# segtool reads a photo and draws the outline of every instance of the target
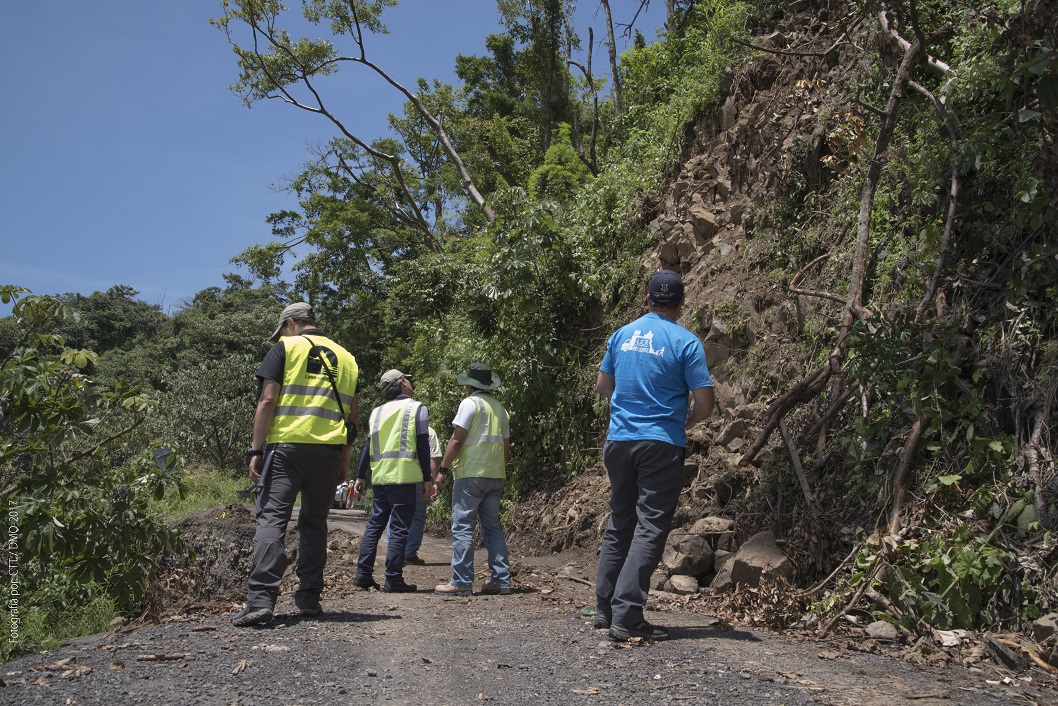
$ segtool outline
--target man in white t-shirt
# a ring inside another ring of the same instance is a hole
[[[469,396],[462,401],[453,422],[453,431],[434,481],[442,485],[450,470],[454,478],[452,496],[453,576],[450,582],[438,585],[434,592],[449,595],[469,596],[473,588],[474,568],[474,526],[479,517],[481,522],[481,533],[487,549],[492,578],[480,589],[483,594],[511,594],[510,569],[506,542],[499,516],[503,481],[510,450],[508,411],[491,393],[501,384],[500,377],[485,364],[475,363],[457,377],[458,384],[465,385]]]

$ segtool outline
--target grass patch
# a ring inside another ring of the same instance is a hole
[[[171,523],[212,508],[238,502],[249,502],[237,496],[237,492],[247,487],[250,481],[246,476],[234,477],[231,472],[207,467],[197,467],[185,470],[183,482],[184,492],[183,497],[174,491],[167,492],[163,500],[153,503],[153,509]]]
[[[42,602],[33,601],[22,610],[0,612],[0,629],[6,638],[0,644],[0,661],[8,661],[23,655],[37,653],[58,648],[70,640],[109,630],[111,621],[120,614],[113,600],[106,595],[95,595],[84,602],[68,603],[60,596],[46,596]]]

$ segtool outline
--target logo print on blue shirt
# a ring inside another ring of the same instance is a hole
[[[654,334],[651,330],[644,335],[641,331],[636,329],[630,339],[621,344],[620,348],[622,352],[629,351],[633,351],[641,353],[647,353],[658,356],[664,357],[665,347],[658,350],[653,349],[652,343]]]

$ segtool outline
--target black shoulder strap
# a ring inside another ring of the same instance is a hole
[[[339,407],[343,424],[346,428],[347,436],[349,432],[347,417],[341,398],[336,386],[335,375],[329,364],[329,362],[321,352],[324,348],[316,344],[307,335],[301,334],[311,345],[309,356],[314,357],[319,360],[326,374],[332,389],[333,395]]]

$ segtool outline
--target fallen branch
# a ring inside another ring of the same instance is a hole
[[[743,41],[730,36],[729,40],[736,44],[749,48],[771,54],[786,56],[807,57],[825,57],[828,52],[804,51],[788,51],[769,48]]]
[[[883,32],[895,42],[907,53],[912,48],[913,44],[900,35],[890,24],[887,12],[884,9],[879,12],[878,17]],[[951,73],[951,69],[949,65],[942,61],[938,60],[928,55],[923,62],[927,69],[932,73],[939,76],[946,76]]]
[[[900,517],[907,493],[907,481],[915,458],[921,443],[924,432],[928,424],[926,417],[918,410],[917,415],[901,452],[898,465],[893,477],[893,501],[888,530],[890,534],[897,534],[901,528],[901,521]]]
[[[1035,484],[1035,505],[1037,509],[1038,522],[1043,529],[1048,530],[1052,528],[1045,498],[1046,489],[1042,477],[1039,461],[1043,428],[1045,427],[1047,419],[1047,411],[1050,407],[1050,400],[1048,399],[1037,416],[1033,430],[1024,454],[1029,473]]]
[[[801,461],[786,424],[785,419],[780,419],[779,424],[780,430],[783,437],[802,490],[803,494],[811,512],[818,517],[820,510],[816,502],[815,498],[803,469]]]
[[[791,409],[801,402],[812,399],[822,391],[831,375],[839,369],[844,356],[845,341],[852,328],[853,319],[862,316],[863,308],[862,299],[870,239],[870,218],[884,160],[912,65],[918,58],[920,44],[917,39],[907,50],[897,71],[869,164],[861,197],[857,228],[857,238],[849,281],[849,292],[839,337],[826,363],[822,368],[793,387],[769,407],[764,427],[739,462],[740,466],[750,464],[765,445],[782,418]]]
[[[565,575],[558,575],[562,578],[594,588],[595,584],[587,580],[576,577]]]
[[[869,577],[865,577],[856,593],[853,597],[840,612],[831,619],[823,628],[821,633],[821,637],[825,637],[830,631],[839,619],[855,606],[868,588],[876,575],[878,569],[876,568]]]
[[[807,596],[815,594],[833,579],[839,572],[858,552],[862,546],[862,543],[858,543],[852,550],[846,558],[842,560],[829,576],[812,588],[800,591],[795,594],[798,596]]]
[[[1034,664],[1052,673],[1058,673],[1058,668],[1057,668],[1046,661],[1034,650],[1030,648],[1023,648],[1025,652]]]
[[[154,654],[148,654],[138,655],[135,659],[138,661],[173,661],[183,659],[187,657],[188,653],[156,653]]]

